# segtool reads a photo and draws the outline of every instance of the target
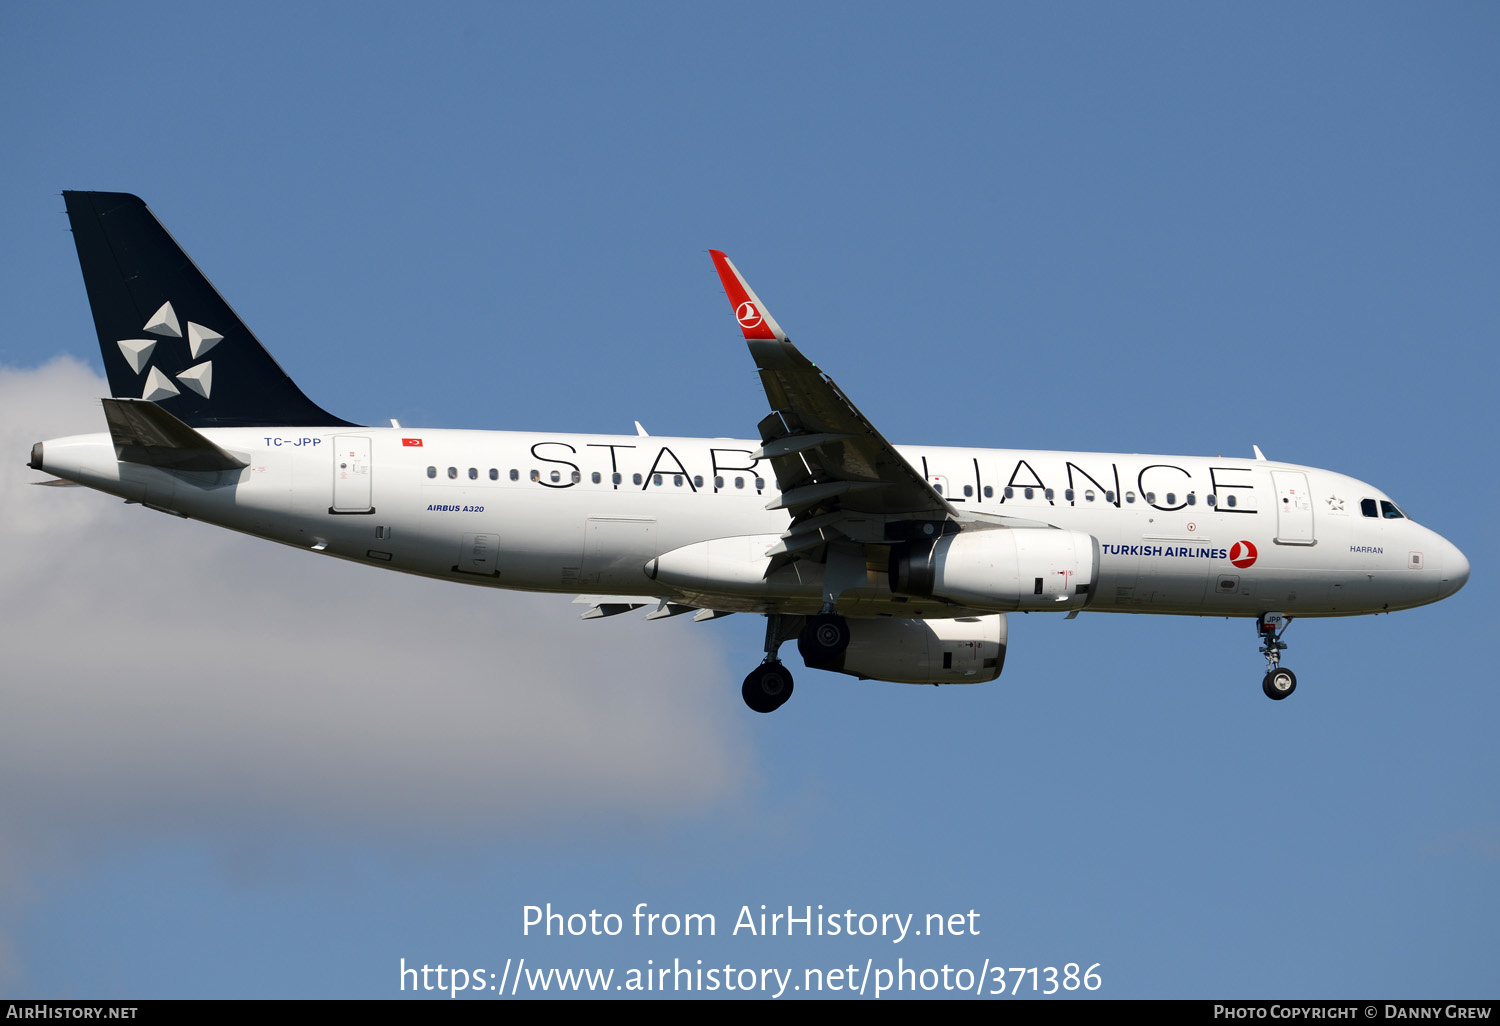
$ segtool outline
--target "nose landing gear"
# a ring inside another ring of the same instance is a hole
[[[1296,677],[1293,672],[1280,666],[1280,655],[1288,647],[1281,639],[1291,621],[1291,617],[1284,617],[1280,612],[1269,612],[1261,615],[1257,622],[1257,633],[1263,643],[1259,651],[1265,656],[1268,664],[1268,671],[1263,679],[1262,688],[1268,698],[1278,701],[1290,696],[1296,688]]]

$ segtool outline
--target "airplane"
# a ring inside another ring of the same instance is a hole
[[[610,435],[376,427],[340,420],[311,401],[290,379],[139,198],[123,193],[63,192],[111,392],[102,402],[108,431],[38,442],[28,462],[33,469],[146,507],[366,565],[480,586],[578,595],[586,620],[653,606],[646,620],[693,612],[695,621],[741,612],[766,616],[765,658],[742,682],[742,699],[754,712],[774,712],[792,695],[794,679],[777,654],[794,637],[805,665],[866,679],[917,684],[984,683],[1002,674],[1011,611],[1149,613],[1252,618],[1267,666],[1261,689],[1274,701],[1291,695],[1298,681],[1280,661],[1291,619],[1383,613],[1440,601],[1466,584],[1470,564],[1457,546],[1411,520],[1383,491],[1342,474],[1268,459],[1255,446],[1254,459],[891,445],[826,373],[800,353],[725,253],[710,253],[771,407],[749,440]]]

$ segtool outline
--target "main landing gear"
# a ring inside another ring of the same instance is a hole
[[[796,636],[799,652],[807,666],[817,669],[833,669],[841,666],[841,660],[850,643],[850,631],[847,619],[835,613],[827,612],[811,617],[799,615],[768,614],[765,647],[766,659],[747,676],[742,686],[742,696],[747,705],[756,712],[767,713],[774,711],[787,701],[793,690],[793,679],[789,670],[780,662],[777,653],[782,643]]]
[[[834,613],[823,613],[811,618],[798,635],[798,650],[807,666],[814,668],[834,668],[840,665],[840,660],[850,643],[850,629],[847,621],[844,617]]]
[[[742,686],[742,696],[748,708],[759,713],[768,713],[776,710],[790,698],[793,690],[793,679],[789,670],[779,661],[769,661],[761,664],[746,677]]]
[[[1293,672],[1280,666],[1280,655],[1288,646],[1280,640],[1292,620],[1276,612],[1269,612],[1261,615],[1257,622],[1257,632],[1263,643],[1260,652],[1267,658],[1268,670],[1262,681],[1263,692],[1271,699],[1278,701],[1290,696],[1296,688],[1296,677]]]
[[[759,713],[769,713],[775,711],[789,699],[793,691],[793,677],[789,670],[780,662],[777,653],[782,643],[797,635],[807,618],[800,615],[768,614],[765,644],[766,658],[746,677],[742,686],[742,696],[748,708]]]

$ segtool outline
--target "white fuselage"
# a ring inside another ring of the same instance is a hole
[[[45,441],[43,469],[59,477],[194,519],[374,566],[479,585],[539,591],[669,598],[719,610],[816,612],[822,600],[819,565],[800,561],[772,578],[714,590],[674,587],[649,579],[644,566],[659,554],[715,539],[739,539],[736,557],[758,566],[791,519],[785,510],[766,510],[778,495],[768,465],[753,458],[760,443],[744,440],[381,428],[203,429],[201,434],[250,465],[232,472],[175,472],[118,461],[107,433]],[[1462,554],[1439,535],[1397,514],[1385,493],[1354,479],[1324,470],[1243,459],[904,446],[900,453],[960,510],[1037,521],[1095,536],[1099,544],[1098,580],[1087,610],[1237,616],[1276,610],[1295,616],[1350,615],[1406,608],[1436,601],[1461,587],[1469,568]],[[870,565],[864,586],[843,591],[837,610],[851,616],[953,617],[966,610],[937,600],[908,600],[891,594],[883,567]]]

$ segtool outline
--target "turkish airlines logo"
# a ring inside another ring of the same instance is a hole
[[[746,301],[737,307],[736,314],[739,323],[745,328],[752,328],[761,324],[763,319],[761,314],[754,303],[750,301]]]
[[[403,447],[423,447],[423,442],[421,438],[417,438],[403,437],[402,441]]]
[[[1256,547],[1250,542],[1246,540],[1240,540],[1231,548],[1229,556],[1230,561],[1235,567],[1243,569],[1248,568],[1254,564],[1258,555]]]

